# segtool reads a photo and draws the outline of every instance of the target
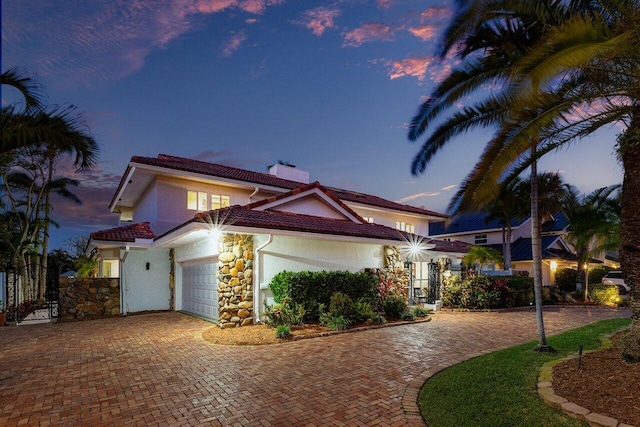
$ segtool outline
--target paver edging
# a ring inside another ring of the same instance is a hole
[[[538,393],[542,400],[548,405],[560,410],[571,417],[585,421],[592,427],[635,427],[624,423],[619,423],[617,419],[604,415],[592,412],[588,409],[569,401],[563,397],[556,395],[553,388],[552,368],[556,365],[562,362],[579,358],[578,352],[566,357],[547,362],[540,369],[540,373],[537,384],[538,388]],[[611,348],[613,344],[609,338],[613,334],[608,334],[603,337],[601,347],[583,352],[583,355],[586,354]]]

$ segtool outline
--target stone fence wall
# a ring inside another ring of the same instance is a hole
[[[59,321],[80,320],[84,320],[120,316],[120,286],[119,279],[115,278],[61,278],[59,284]]]

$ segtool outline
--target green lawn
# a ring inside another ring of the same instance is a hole
[[[423,417],[431,427],[450,426],[582,426],[587,424],[570,417],[548,406],[539,398],[536,385],[540,367],[547,362],[577,352],[580,344],[586,349],[598,348],[601,344],[600,338],[604,335],[623,328],[629,325],[630,319],[613,319],[603,321],[548,338],[548,342],[559,352],[552,354],[532,352],[536,342],[529,343],[475,358],[444,370],[428,380],[420,392],[419,403]]]

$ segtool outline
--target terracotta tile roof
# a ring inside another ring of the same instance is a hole
[[[372,195],[341,189],[330,187],[326,187],[331,191],[335,193],[337,197],[344,201],[348,201],[385,208],[424,215],[437,216],[443,218],[448,218],[448,215],[408,205],[398,203]]]
[[[118,227],[91,233],[90,238],[94,240],[128,242],[135,242],[135,239],[153,239],[156,237],[152,230],[149,222],[144,222],[140,223],[137,223],[125,226]]]
[[[131,162],[201,174],[230,179],[291,190],[309,185],[307,184],[280,178],[270,174],[251,171],[243,169],[164,154],[159,154],[157,158],[150,157],[132,156]],[[411,213],[447,218],[448,215],[408,205],[402,204],[371,195],[337,188],[325,187],[341,200]]]
[[[347,236],[396,241],[410,241],[410,234],[385,226],[366,223],[360,224],[352,221],[327,218],[286,212],[272,211],[265,210],[261,211],[249,209],[245,206],[235,206],[221,209],[216,211],[199,213],[195,215],[194,222],[210,222],[209,215],[222,219],[223,224],[227,224],[231,226],[303,232],[331,235]]]
[[[246,208],[251,209],[275,202],[279,200],[285,199],[293,195],[299,194],[315,188],[321,191],[342,208],[357,218],[359,218],[363,223],[367,223],[363,218],[349,207],[333,193],[316,181],[312,183],[285,193],[258,201],[248,205],[246,205]]]
[[[447,241],[435,239],[431,239],[428,244],[436,244],[432,251],[441,252],[447,252],[464,253],[468,252],[470,244],[465,242],[455,240],[453,241]]]
[[[159,154],[157,158],[134,156],[130,159],[133,162],[191,172],[236,180],[286,189],[294,189],[306,185],[306,184],[294,181],[283,179],[270,174],[255,172],[228,166],[179,157],[162,154]]]

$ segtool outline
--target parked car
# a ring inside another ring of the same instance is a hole
[[[618,286],[620,295],[626,295],[630,290],[630,286],[625,283],[623,279],[621,271],[609,271],[602,279],[602,284],[607,285],[613,285]]]

